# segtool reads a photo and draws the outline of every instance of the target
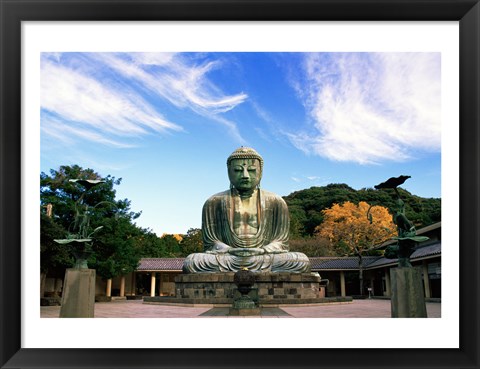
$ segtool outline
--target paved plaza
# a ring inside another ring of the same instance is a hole
[[[264,308],[261,315],[254,318],[391,318],[390,300],[378,299],[366,299],[364,300],[354,300],[350,303],[336,303],[307,306],[285,306]],[[95,303],[95,318],[246,318],[235,316],[227,316],[229,308],[195,307],[151,304],[144,304],[142,300],[118,300],[110,302]],[[429,318],[441,318],[441,303],[433,302],[426,302],[427,314]],[[59,318],[60,306],[41,306],[41,318]]]

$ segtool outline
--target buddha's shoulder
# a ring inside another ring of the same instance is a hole
[[[224,199],[225,198],[230,194],[230,190],[226,190],[215,194],[209,197],[206,201],[207,202],[212,202]]]
[[[283,198],[280,196],[272,192],[265,190],[261,189],[261,196],[265,199],[269,200],[276,201],[284,202]]]

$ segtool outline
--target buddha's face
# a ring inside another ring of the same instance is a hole
[[[228,173],[231,184],[239,191],[241,192],[253,190],[260,183],[261,177],[261,170],[260,163],[258,159],[233,159],[230,163],[228,169]]]

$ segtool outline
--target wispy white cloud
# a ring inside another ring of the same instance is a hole
[[[151,91],[160,95],[171,103],[179,107],[188,107],[194,110],[201,109],[215,113],[225,112],[232,109],[239,104],[245,101],[247,95],[243,93],[235,95],[224,95],[207,77],[208,73],[222,64],[218,61],[212,61],[197,65],[192,65],[184,59],[187,57],[177,54],[133,53],[126,54],[100,53],[94,55],[96,60],[105,64],[123,76],[135,79]]]
[[[312,181],[314,185],[320,185],[327,184],[330,179],[318,176],[309,176],[294,174],[296,175],[294,175],[290,177],[294,182],[301,183],[308,183],[308,185],[312,185]]]
[[[274,120],[269,112],[268,112],[257,103],[256,101],[252,100],[251,99],[250,103],[257,115],[266,122],[271,123],[275,122],[274,121]]]
[[[70,124],[70,125],[64,123],[61,119],[57,119],[43,115],[42,119],[41,132],[66,145],[73,145],[78,138],[101,144],[115,148],[133,148],[135,145],[109,138],[101,133],[96,132],[88,127],[85,127],[81,125]]]
[[[130,137],[138,137],[155,132],[162,133],[185,130],[182,126],[165,118],[159,107],[161,103],[182,109],[189,109],[226,127],[237,141],[243,141],[235,123],[220,115],[234,108],[247,99],[247,94],[226,95],[208,79],[207,74],[219,65],[216,61],[208,62],[197,65],[180,55],[168,53],[89,53],[63,56],[59,53],[43,54],[41,81],[41,104],[43,110],[58,117],[57,126],[60,120],[64,127],[69,127],[69,133],[94,142],[114,146],[125,147],[130,146],[120,141]],[[44,127],[44,134],[59,135],[51,127]]]
[[[145,52],[138,52],[130,54],[135,62],[140,65],[157,65],[155,66],[169,65],[173,60],[175,56],[175,53],[163,52],[159,53]]]
[[[300,132],[290,132],[286,134],[296,147],[309,154],[319,155],[335,161],[349,161],[365,164],[379,163],[388,160],[403,161],[410,158],[418,151],[440,151],[441,104],[440,85],[440,53],[334,53],[332,54],[305,54],[302,78],[292,79],[292,85],[303,102],[313,122],[310,128]]]

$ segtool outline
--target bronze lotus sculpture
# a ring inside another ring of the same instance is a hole
[[[401,197],[397,187],[405,182],[411,176],[401,175],[402,176],[390,178],[386,181],[374,186],[377,189],[394,189],[397,196],[396,207],[393,211],[393,221],[397,228],[398,236],[393,238],[397,240],[397,244],[386,248],[384,256],[387,258],[393,259],[398,258],[398,267],[412,267],[410,261],[410,257],[415,250],[416,245],[429,239],[428,237],[420,236],[416,236],[416,229],[413,223],[409,220],[405,214],[405,204]]]

